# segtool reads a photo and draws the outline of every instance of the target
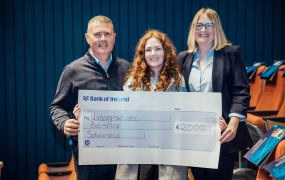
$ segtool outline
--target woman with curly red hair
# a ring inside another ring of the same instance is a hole
[[[137,45],[134,60],[128,74],[125,78],[126,82],[123,88],[126,91],[186,91],[183,77],[180,70],[176,55],[176,50],[169,38],[163,33],[157,30],[148,30],[145,34],[139,41]],[[157,166],[153,165],[140,165],[134,164],[130,165],[122,164],[121,165],[117,165],[116,180],[131,179],[180,179],[188,179],[187,166],[181,166],[161,165]]]
[[[148,30],[145,34],[139,41],[136,48],[136,51],[133,63],[129,71],[129,74],[125,77],[126,82],[124,86],[124,90],[139,91],[186,91],[185,87],[180,70],[176,55],[176,50],[172,43],[167,36],[163,33],[157,30]]]

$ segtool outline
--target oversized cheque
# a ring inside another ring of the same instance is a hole
[[[219,140],[220,134],[218,123],[221,112],[221,93],[156,92],[142,92],[102,91],[80,90],[78,100],[80,106],[82,110],[79,119],[80,123],[79,144],[79,164],[83,165],[96,164],[165,164],[190,166],[212,168],[217,168],[219,156],[220,146]]]

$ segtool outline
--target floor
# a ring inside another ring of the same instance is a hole
[[[256,179],[258,168],[257,166],[251,163],[241,156],[240,155],[241,159],[240,161],[238,157],[235,164],[235,167],[233,176],[232,180],[256,180]],[[188,175],[190,175],[189,180],[195,180],[191,173]]]
[[[234,172],[234,174],[232,180],[254,180],[256,179],[257,171],[251,170],[239,170],[238,172]]]
[[[258,167],[255,165],[246,160],[245,158],[241,157],[241,160],[237,159],[236,163],[235,164],[235,168],[232,180],[255,180],[257,175]],[[240,168],[241,167],[243,168]]]

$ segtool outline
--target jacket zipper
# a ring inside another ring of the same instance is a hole
[[[113,90],[111,86],[109,75],[106,71],[107,80],[109,88],[109,90]]]

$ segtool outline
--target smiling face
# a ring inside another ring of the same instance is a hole
[[[215,36],[215,26],[213,29],[209,30],[206,29],[204,25],[201,30],[196,30],[195,28],[195,40],[200,47],[203,46],[207,46],[212,47],[214,42]],[[209,23],[213,23],[209,17],[205,14],[202,14],[199,19],[197,23],[201,23],[204,24]]]
[[[162,44],[160,40],[154,37],[148,39],[145,46],[145,59],[147,63],[150,67],[153,72],[156,73],[160,72],[160,71],[162,67],[164,62],[164,58],[165,52],[163,48]]]
[[[85,35],[87,41],[90,46],[92,53],[98,60],[104,60],[104,58],[109,57],[110,53],[112,52],[115,41],[115,35],[112,24],[111,23],[97,22],[93,22],[95,23],[91,23],[88,27],[88,30],[86,34]]]

